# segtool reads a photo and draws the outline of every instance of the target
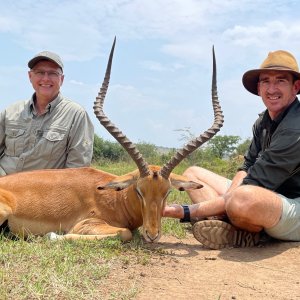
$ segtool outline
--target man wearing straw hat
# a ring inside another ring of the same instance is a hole
[[[297,95],[300,90],[300,75],[297,61],[291,53],[281,50],[269,53],[259,69],[250,70],[245,73],[242,80],[244,87],[253,94],[261,97],[266,109],[259,117],[253,126],[253,138],[245,157],[244,163],[231,181],[205,169],[194,166],[187,169],[184,174],[189,179],[204,184],[202,189],[188,192],[193,204],[180,206],[175,204],[165,207],[164,216],[168,217],[181,218],[182,222],[192,220],[194,224],[192,230],[196,239],[206,246],[212,249],[220,249],[224,247],[244,247],[256,245],[260,242],[260,233],[264,232],[275,239],[290,241],[300,241],[300,105]],[[221,215],[225,215],[226,221],[222,220]]]

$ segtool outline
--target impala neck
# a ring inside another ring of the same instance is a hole
[[[135,185],[132,185],[123,191],[126,194],[122,197],[123,199],[124,211],[126,215],[126,222],[128,222],[128,228],[130,229],[134,229],[140,227],[143,223],[143,219],[141,207],[141,201],[138,197],[135,190]]]

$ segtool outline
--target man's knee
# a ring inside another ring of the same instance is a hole
[[[249,211],[253,207],[254,203],[254,194],[253,187],[245,185],[244,185],[225,195],[225,209],[229,217],[232,216],[244,216],[248,215]]]
[[[190,180],[194,180],[200,177],[201,177],[201,175],[205,169],[202,168],[197,166],[190,166],[192,167],[188,167],[183,173],[183,176],[187,177]]]

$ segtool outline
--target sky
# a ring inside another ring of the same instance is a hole
[[[300,21],[299,16],[300,4],[298,0],[148,0],[38,0],[28,0],[8,1],[1,0],[0,8],[0,111],[16,101],[29,99],[34,92],[28,78],[28,61],[40,51],[47,50],[59,53],[64,63],[65,80],[61,90],[62,94],[83,106],[89,114],[93,122],[96,134],[107,140],[114,140],[94,116],[92,106],[103,80],[108,57],[114,37],[117,39],[109,88],[104,105],[104,111],[114,124],[134,143],[143,142],[165,147],[181,147],[186,143],[188,135],[198,136],[213,125],[213,112],[211,103],[212,49],[214,45],[217,62],[217,78],[219,99],[224,113],[224,125],[218,134],[240,136],[242,140],[252,137],[252,126],[259,113],[265,109],[260,98],[247,92],[241,82],[242,75],[248,70],[258,68],[269,52],[280,49],[290,51],[300,63]]]

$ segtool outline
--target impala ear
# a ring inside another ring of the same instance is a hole
[[[117,191],[123,190],[124,189],[135,183],[137,179],[133,174],[127,174],[122,176],[121,176],[114,180],[104,185],[100,184],[98,185],[97,183],[97,189],[100,190],[104,190],[111,189]]]
[[[172,186],[180,191],[182,191],[198,189],[202,188],[203,186],[202,184],[191,181],[183,181],[174,179],[172,180],[171,178],[171,182]]]
[[[171,173],[170,178],[169,176],[172,186],[180,191],[184,191],[189,190],[199,189],[203,187],[203,185],[199,183],[192,181],[187,180],[187,178],[183,176]]]

